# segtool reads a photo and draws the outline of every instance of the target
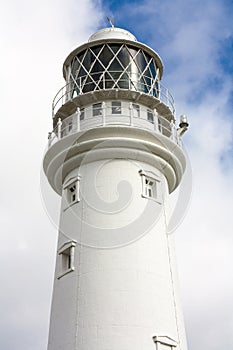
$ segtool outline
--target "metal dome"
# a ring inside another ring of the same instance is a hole
[[[121,39],[128,40],[137,41],[136,37],[131,33],[128,31],[121,28],[109,27],[111,28],[105,28],[98,31],[92,35],[90,37],[88,41],[89,42],[95,41],[97,40],[116,39]]]

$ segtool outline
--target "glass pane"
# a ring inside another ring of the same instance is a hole
[[[152,75],[152,77],[156,77],[156,70],[154,62],[151,62],[150,64],[150,68]]]
[[[86,76],[87,72],[85,71],[83,67],[81,67],[78,74],[77,78]]]
[[[85,51],[82,52],[77,55],[77,56],[80,61],[81,63],[84,56]]]
[[[130,83],[130,79],[127,73],[123,73],[122,75],[121,73],[121,76],[118,82],[118,86],[123,89],[129,89]]]
[[[113,87],[114,83],[114,81],[112,77],[107,73],[105,73],[105,88],[106,88],[108,89]],[[112,71],[111,74],[112,76]]]
[[[136,62],[138,67],[139,67],[140,72],[143,72],[147,65],[144,55],[143,55],[141,51],[135,58],[135,62]]]
[[[151,58],[151,56],[147,53],[143,51],[143,53],[147,63],[148,64]]]
[[[147,120],[152,123],[154,123],[154,116],[152,112],[151,111],[147,111]]]
[[[84,83],[83,81],[83,85],[82,92],[86,92],[93,91],[96,85],[95,85],[90,77],[87,77],[87,79],[82,79],[86,82]]]
[[[129,52],[126,48],[127,47],[122,47],[120,51],[117,56],[120,61],[122,64],[124,68],[128,65],[131,59]]]
[[[91,48],[91,49],[95,54],[97,56],[99,52],[102,47],[103,46],[100,45],[96,46]]]
[[[118,53],[117,52],[119,49],[121,45],[119,44],[111,44],[109,45],[114,53]]]
[[[75,73],[77,70],[79,66],[79,64],[76,58],[76,57],[72,60],[71,67],[71,71]]]
[[[117,62],[117,59],[114,59],[112,63],[110,65],[108,69],[111,73],[112,70],[113,72],[116,71],[123,71],[123,69],[118,60]]]
[[[83,108],[81,109],[80,110],[80,120],[84,120],[85,116],[85,109]]]
[[[113,57],[113,54],[107,46],[105,46],[98,58],[99,58],[102,63],[104,67],[107,67],[109,63]]]
[[[95,103],[97,104],[93,104],[92,109],[93,107],[93,116],[97,116],[102,115],[102,103]]]
[[[119,101],[112,101],[112,114],[121,114],[121,102]]]
[[[104,69],[100,62],[98,61],[96,61],[93,66],[91,70],[91,73],[96,72],[102,72]]]
[[[139,49],[137,50],[134,48],[129,46],[128,49],[129,52],[131,57],[134,58],[137,53]]]
[[[83,64],[87,71],[89,72],[91,64],[94,60],[95,58],[94,56],[90,51],[89,49],[83,61]]]
[[[140,117],[140,109],[139,105],[133,103],[132,105],[133,109],[133,116],[136,117]]]

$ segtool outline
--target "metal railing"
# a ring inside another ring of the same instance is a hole
[[[173,121],[170,122],[161,116],[155,111],[149,110],[144,107],[140,107],[140,111],[134,108],[132,103],[128,103],[128,106],[124,107],[116,114],[112,114],[112,107],[108,106],[104,102],[99,106],[94,105],[91,107],[81,109],[77,108],[77,112],[68,117],[62,121],[58,119],[57,125],[52,132],[49,133],[48,138],[48,147],[50,147],[58,141],[69,135],[82,131],[89,130],[95,128],[115,125],[120,126],[128,126],[147,130],[164,135],[180,146],[181,146],[181,141],[177,134],[177,130]]]
[[[156,79],[135,73],[130,76],[123,78],[121,72],[111,71],[107,72],[103,72],[93,73],[83,76],[79,77],[74,81],[67,84],[60,89],[55,96],[52,105],[52,115],[54,116],[60,107],[77,96],[81,95],[88,92],[101,90],[114,89],[123,89],[135,91],[149,95],[157,98],[163,103],[168,106],[174,116],[175,112],[175,106],[174,99],[169,90],[165,87]]]

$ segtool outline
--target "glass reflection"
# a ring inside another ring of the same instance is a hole
[[[73,58],[71,65],[71,91],[72,97],[79,94],[101,89],[109,89],[116,88],[129,89],[146,93],[157,97],[159,92],[158,89],[158,82],[155,83],[157,66],[155,62],[149,54],[137,48],[123,44],[104,44],[104,46],[99,45],[85,50]]]

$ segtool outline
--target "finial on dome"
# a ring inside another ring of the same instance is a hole
[[[114,28],[114,17],[111,18],[107,16],[108,17],[106,17],[109,23],[111,24],[112,28]]]

